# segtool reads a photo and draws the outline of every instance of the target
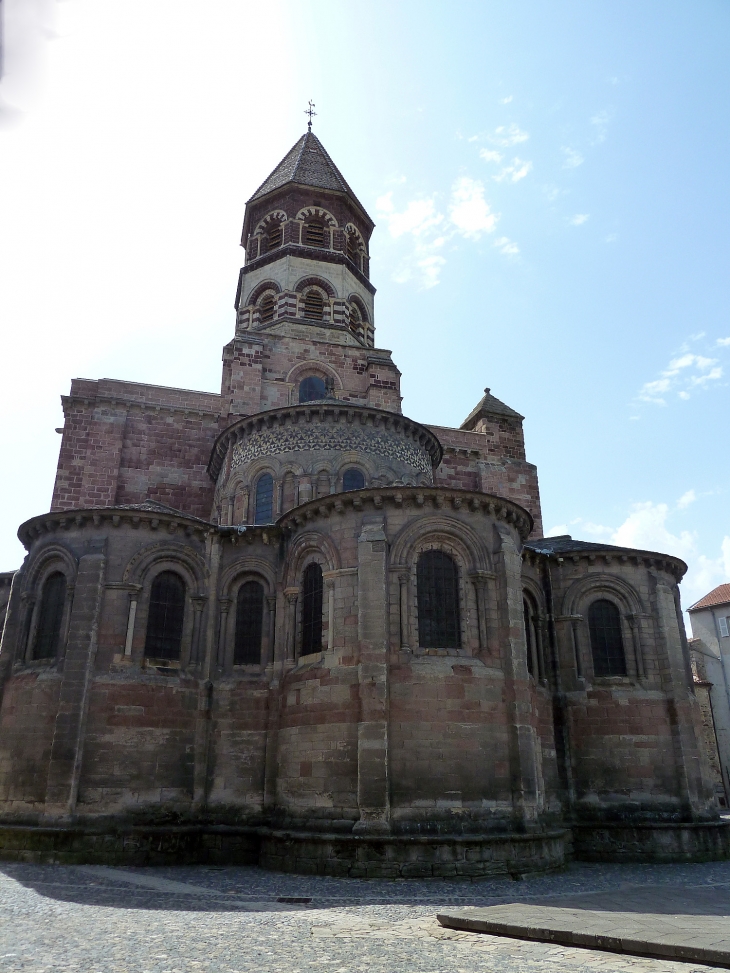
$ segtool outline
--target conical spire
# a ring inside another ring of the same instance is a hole
[[[344,193],[348,195],[362,207],[344,178],[317,137],[310,131],[303,135],[247,202],[251,203],[290,182],[321,189]]]

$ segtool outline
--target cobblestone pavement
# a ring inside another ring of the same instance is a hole
[[[539,896],[583,893],[661,885],[699,887],[730,883],[730,862],[696,865],[634,866],[575,864],[562,873],[520,881],[490,880],[476,882],[352,880],[284,875],[246,867],[110,868],[98,866],[61,866],[0,863],[0,971],[94,973],[245,973],[249,971],[351,973],[539,973],[560,973],[583,970],[604,973],[694,973],[711,967],[507,939],[440,928],[435,914],[445,907],[484,906]],[[305,903],[281,899],[312,899]]]

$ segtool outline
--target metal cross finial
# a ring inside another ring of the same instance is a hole
[[[311,132],[312,126],[312,117],[317,114],[314,110],[315,104],[310,98],[309,103],[309,108],[303,112],[309,116],[308,125],[308,131]]]

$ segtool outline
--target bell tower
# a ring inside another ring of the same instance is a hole
[[[336,398],[400,413],[399,374],[386,350],[375,349],[374,288],[369,279],[369,246],[374,224],[318,138],[309,130],[302,136],[247,202],[241,240],[246,256],[239,277],[235,303],[236,331],[234,340],[224,349],[223,395],[232,416],[247,415],[319,398]]]

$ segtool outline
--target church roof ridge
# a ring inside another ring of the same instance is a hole
[[[291,182],[320,189],[344,193],[351,197],[364,212],[364,208],[357,198],[342,174],[317,136],[310,131],[304,133],[249,199],[248,205]]]

